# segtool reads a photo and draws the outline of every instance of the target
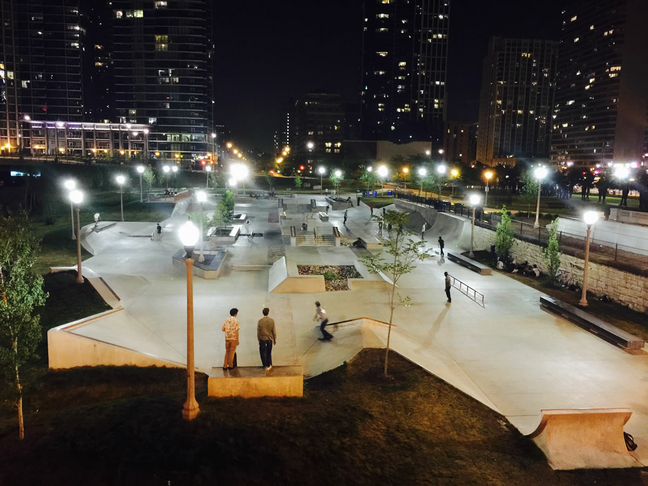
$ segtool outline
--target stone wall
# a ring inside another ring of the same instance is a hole
[[[588,290],[600,297],[605,295],[613,300],[640,312],[648,312],[648,278],[637,275],[589,261]],[[520,262],[527,261],[531,264],[536,264],[545,272],[541,246],[516,239],[510,253]],[[561,259],[561,271],[564,281],[581,287],[585,260],[569,255],[562,254]],[[490,246],[495,243],[495,231],[475,226],[474,249],[490,251]]]

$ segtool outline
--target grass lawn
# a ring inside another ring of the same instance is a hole
[[[361,197],[361,201],[368,206],[374,205],[374,209],[381,208],[390,205],[394,203],[394,197],[377,197],[375,198]]]
[[[17,442],[15,428],[4,425],[0,431],[0,484],[95,485],[151,485],[278,484],[282,485],[381,484],[487,484],[520,485],[641,484],[641,470],[619,470],[556,472],[550,469],[542,453],[498,414],[394,353],[390,360],[393,381],[382,379],[383,350],[366,350],[348,364],[306,382],[303,399],[208,399],[205,395],[205,376],[199,377],[201,415],[190,423],[181,420],[185,372],[173,369],[101,368],[48,372],[37,391],[27,399],[26,440]]]

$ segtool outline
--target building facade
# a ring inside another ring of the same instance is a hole
[[[574,2],[563,11],[563,24],[561,38],[551,153],[552,159],[562,165],[593,166],[605,164],[639,162],[644,152],[644,142],[648,101],[648,65],[645,56],[648,51],[648,11],[644,0],[588,0]]]
[[[477,123],[446,122],[444,131],[443,154],[443,160],[447,162],[460,162],[465,164],[469,164],[476,160],[477,138]]]
[[[150,151],[162,159],[173,160],[183,164],[191,164],[211,154],[211,143],[213,108],[212,90],[213,82],[213,56],[211,4],[208,0],[186,0],[182,2],[162,0],[146,2],[131,0],[112,0],[116,115],[120,123],[134,123],[150,125]]]
[[[360,127],[362,139],[387,140],[400,143],[416,140],[430,140],[440,144],[446,111],[446,79],[448,47],[450,0],[366,0],[364,8],[364,19]]]
[[[479,125],[476,160],[486,165],[514,165],[519,159],[542,158],[549,158],[558,48],[558,41],[527,39],[507,39],[495,37],[491,39],[487,55],[483,65],[482,86],[480,100]]]

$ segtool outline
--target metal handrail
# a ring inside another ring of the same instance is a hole
[[[452,286],[468,297],[476,303],[480,305],[485,308],[484,295],[455,277],[451,275],[447,275],[452,279]],[[456,286],[457,281],[460,285]],[[479,300],[479,299],[481,299],[481,304]]]

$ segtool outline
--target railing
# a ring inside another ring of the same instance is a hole
[[[452,280],[452,286],[458,290],[479,305],[485,308],[484,295],[473,288],[469,286],[452,275],[448,275]]]

